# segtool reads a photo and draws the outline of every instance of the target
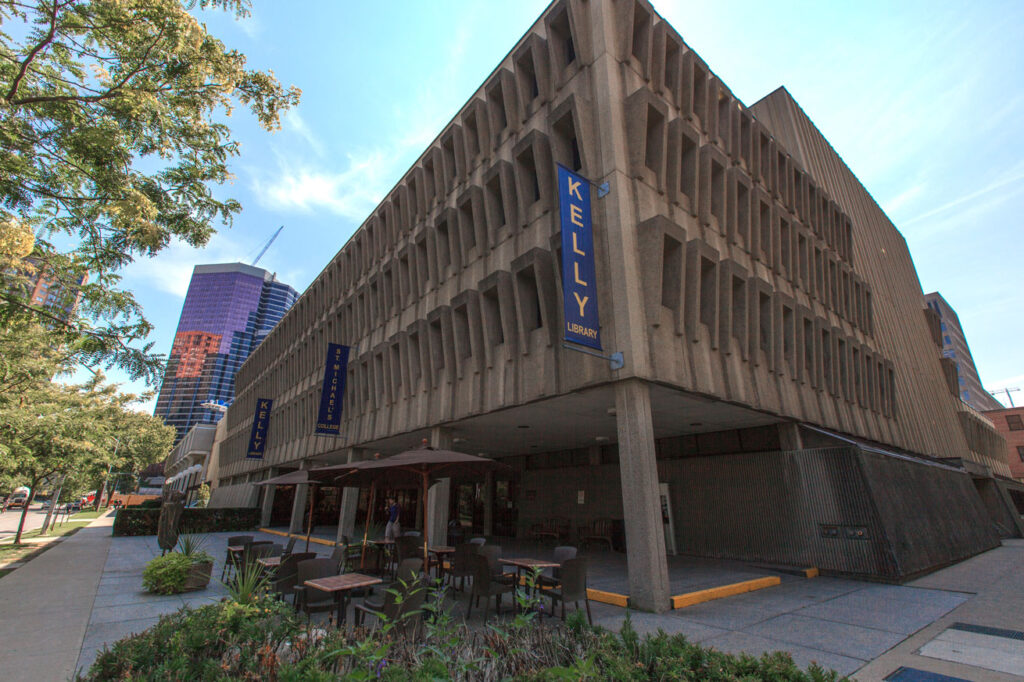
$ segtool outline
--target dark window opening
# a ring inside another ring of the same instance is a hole
[[[640,3],[636,3],[634,13],[632,41],[632,55],[643,63],[647,52],[647,39],[649,31],[650,19],[650,15],[645,11]]]
[[[661,170],[661,155],[663,146],[665,118],[655,107],[648,106],[645,140],[645,166],[657,173]]]
[[[443,275],[445,268],[451,265],[450,240],[450,234],[447,220],[443,220],[437,224],[436,233],[436,245],[439,269]]]
[[[716,285],[717,275],[717,263],[706,258],[700,258],[700,322],[712,329],[715,323],[717,306],[717,289]]]
[[[747,309],[746,280],[734,276],[732,279],[731,313],[732,311],[732,336],[742,343],[746,337]]]
[[[570,24],[567,12],[563,10],[560,14],[551,21],[549,25],[553,44],[562,46],[559,56],[564,60],[563,66],[567,66],[573,63],[576,59],[576,53]]]
[[[518,161],[525,176],[527,188],[532,190],[532,202],[538,201],[541,197],[539,181],[532,147],[528,147],[518,156]]]
[[[532,266],[518,272],[516,276],[520,296],[520,300],[523,307],[523,319],[527,332],[544,327],[538,287],[535,274]]]
[[[711,179],[710,188],[711,214],[717,218],[720,230],[725,224],[725,192],[726,188],[725,179],[725,167],[713,159],[711,162]]]
[[[441,324],[441,320],[438,319],[430,322],[428,326],[429,340],[433,366],[436,371],[445,368],[445,362]]]
[[[497,288],[495,287],[484,292],[482,296],[483,310],[488,337],[488,341],[491,346],[496,346],[504,343],[504,330],[499,297]]]
[[[759,313],[759,348],[766,353],[770,351],[772,317],[771,298],[767,293],[759,292],[758,296]]]
[[[454,309],[453,313],[454,321],[454,329],[456,336],[456,347],[458,350],[460,359],[469,358],[472,354],[469,325],[468,311],[466,306],[462,305]]]
[[[681,165],[679,178],[680,184],[678,190],[692,201],[696,200],[699,175],[698,145],[684,134],[681,138]]]
[[[679,311],[682,288],[682,264],[683,248],[681,242],[665,234],[663,245],[661,304],[674,311]]]
[[[1007,415],[1006,418],[1007,424],[1010,431],[1017,431],[1024,430],[1024,421],[1022,421],[1021,415],[1015,415]]]

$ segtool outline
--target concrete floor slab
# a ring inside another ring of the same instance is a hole
[[[838,623],[828,622],[793,614],[785,614],[748,627],[744,631],[801,646],[864,660],[874,659],[903,640],[903,635],[876,629]]]

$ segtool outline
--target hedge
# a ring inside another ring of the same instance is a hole
[[[259,525],[260,512],[259,508],[184,508],[179,528],[183,532],[202,533],[253,530]],[[157,535],[160,509],[134,508],[122,508],[117,511],[113,526],[113,536],[128,536]]]

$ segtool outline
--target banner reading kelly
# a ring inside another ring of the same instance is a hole
[[[249,444],[246,457],[250,459],[262,459],[266,442],[267,433],[273,400],[269,399],[257,399],[257,404],[252,427]]]
[[[565,340],[571,342],[601,350],[597,299],[589,182],[563,166],[558,165],[558,180],[562,243],[563,301],[565,324]]]
[[[339,344],[329,343],[328,348],[318,416],[315,431],[316,435],[325,435],[336,436],[340,435],[340,426],[349,352],[350,347]]]

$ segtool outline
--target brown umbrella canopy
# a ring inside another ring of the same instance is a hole
[[[386,483],[390,488],[420,487],[422,492],[424,528],[423,537],[424,567],[428,566],[427,493],[430,483],[459,474],[470,474],[509,468],[491,459],[453,451],[432,449],[425,445],[390,457],[314,469],[310,472],[312,477],[346,487],[353,487],[370,484]]]
[[[309,470],[297,470],[268,479],[254,483],[255,486],[276,485],[290,485],[310,483],[325,483],[326,481],[315,480],[311,478]]]

